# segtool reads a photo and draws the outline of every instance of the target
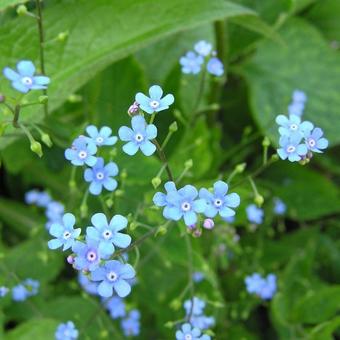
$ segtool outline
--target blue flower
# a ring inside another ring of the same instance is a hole
[[[102,157],[98,157],[95,165],[91,168],[86,169],[84,173],[84,178],[86,182],[91,182],[89,189],[90,193],[94,195],[99,195],[102,191],[103,186],[109,191],[114,191],[117,187],[117,181],[111,177],[117,176],[119,170],[115,162],[111,162],[104,166],[104,161]]]
[[[55,339],[58,340],[73,340],[78,338],[79,334],[78,330],[76,329],[74,323],[71,321],[66,322],[68,323],[63,323],[59,324],[55,333]]]
[[[205,303],[204,301],[196,297],[193,297],[193,300],[186,300],[183,305],[187,315],[191,314],[192,315],[202,315],[203,312],[206,304]]]
[[[121,327],[125,336],[129,337],[130,336],[135,336],[139,335],[140,331],[140,314],[138,310],[134,309],[132,310],[131,310],[127,317],[122,320],[121,323]]]
[[[197,271],[198,272],[194,272],[192,276],[193,281],[196,283],[198,283],[204,280],[205,276],[204,273]]]
[[[51,249],[56,249],[62,246],[64,251],[72,247],[75,242],[75,239],[79,236],[81,232],[81,228],[74,229],[75,220],[75,216],[70,213],[65,213],[62,218],[62,224],[53,223],[48,233],[57,238],[48,241],[48,247]]]
[[[322,138],[323,134],[323,130],[319,128],[315,128],[312,132],[307,132],[305,136],[306,140],[306,144],[308,149],[313,152],[321,153],[324,151],[320,151],[327,148],[328,146],[328,141],[326,138]]]
[[[304,144],[300,144],[302,137],[299,133],[295,133],[288,136],[284,135],[280,137],[279,144],[281,148],[277,149],[277,152],[280,157],[280,158],[284,160],[288,158],[290,162],[300,161],[303,157],[307,155],[308,149],[306,145]]]
[[[47,204],[47,205],[45,213],[47,217],[50,221],[60,221],[62,214],[63,216],[64,210],[64,205],[61,203],[57,201],[52,201]]]
[[[40,192],[37,190],[29,190],[25,195],[25,202],[28,204],[34,204],[40,207],[46,207],[51,201],[52,200],[50,196],[47,192]]]
[[[257,207],[255,204],[251,204],[247,206],[246,211],[247,217],[250,222],[256,224],[261,224],[263,221],[263,217],[264,213],[262,209]]]
[[[278,198],[274,198],[274,213],[278,215],[283,215],[286,211],[286,206],[284,202]]]
[[[257,273],[255,273],[250,276],[247,276],[245,279],[246,288],[249,293],[258,295],[261,298],[265,300],[271,299],[276,292],[277,288],[276,281],[276,277],[274,274],[270,274],[266,277],[268,278],[263,278],[262,276]]]
[[[174,96],[172,94],[168,94],[164,97],[162,99],[163,91],[161,87],[157,85],[154,85],[149,88],[149,96],[151,97],[148,97],[142,93],[137,93],[135,97],[135,101],[137,102],[142,110],[150,114],[164,110],[169,108],[170,105],[173,104],[174,100]]]
[[[307,96],[304,91],[302,91],[297,89],[295,90],[294,91],[292,97],[294,103],[299,102],[303,103],[307,101]]]
[[[29,297],[36,295],[38,292],[40,284],[39,281],[28,278],[19,284],[13,287],[12,290],[12,297],[14,301],[23,301],[27,299]]]
[[[204,57],[208,56],[210,53],[212,49],[212,45],[206,41],[202,40],[198,42],[194,45],[194,47],[195,51],[200,55]]]
[[[189,320],[193,327],[196,327],[202,330],[204,330],[214,326],[215,324],[215,319],[214,317],[210,317],[203,315],[192,315],[190,319],[191,320]]]
[[[245,279],[246,288],[248,292],[252,294],[253,293],[257,294],[263,286],[264,284],[264,280],[259,273],[255,273],[250,276],[247,276]]]
[[[97,126],[91,125],[86,128],[86,133],[90,136],[90,140],[95,143],[98,147],[106,145],[113,145],[117,142],[118,138],[115,136],[111,136],[112,132],[111,128],[110,128],[106,126],[102,127],[98,132]]]
[[[173,207],[174,207],[167,199],[168,194],[171,192],[177,192],[176,186],[174,182],[170,181],[169,181],[165,183],[164,187],[166,191],[166,194],[159,192],[156,193],[153,198],[153,201],[155,205],[160,207],[164,207],[163,212],[163,216],[167,219],[171,219],[171,212]]]
[[[311,122],[307,121],[301,122],[301,118],[299,116],[295,115],[290,115],[289,118],[283,115],[280,115],[276,117],[276,122],[279,126],[280,124],[279,131],[280,135],[283,136],[291,136],[293,133],[294,135],[298,133],[302,135],[302,136],[309,131],[313,130],[313,125]]]
[[[87,227],[86,232],[86,240],[93,240],[99,243],[98,249],[100,256],[104,258],[108,257],[113,254],[115,250],[115,246],[122,248],[125,248],[129,246],[131,242],[131,238],[129,235],[118,232],[127,227],[128,220],[125,217],[120,215],[115,215],[108,224],[106,216],[102,213],[98,213],[92,216],[91,221],[93,226]]]
[[[234,216],[230,216],[223,218],[222,219],[226,222],[232,224],[230,223],[234,223],[235,219],[235,214]]]
[[[111,317],[113,319],[121,318],[125,316],[126,314],[126,307],[123,299],[117,296],[113,296],[108,300],[109,301],[105,300],[105,308],[108,310]]]
[[[207,71],[211,74],[217,76],[222,76],[224,72],[224,67],[222,62],[216,57],[213,57],[208,61],[207,66]]]
[[[91,273],[91,279],[94,281],[101,281],[98,287],[98,294],[103,297],[111,297],[113,294],[113,289],[119,297],[124,297],[128,295],[131,291],[131,287],[128,280],[134,278],[135,274],[134,268],[129,264],[123,264],[120,262],[115,260],[111,260],[106,262],[100,267],[95,270]]]
[[[98,284],[97,282],[93,282],[89,279],[87,275],[85,275],[81,272],[79,272],[78,277],[78,281],[82,288],[88,293],[92,295],[96,295],[98,294],[97,289],[98,291]]]
[[[74,268],[78,270],[91,271],[95,270],[99,265],[101,258],[98,249],[98,242],[91,239],[87,239],[85,243],[77,241],[73,244],[72,249],[76,255],[74,259],[74,265],[73,263]]]
[[[186,53],[186,55],[181,57],[179,62],[182,67],[182,72],[185,74],[198,74],[201,70],[201,65],[203,64],[204,60],[204,59],[201,55],[197,55],[195,52],[190,51]]]
[[[210,336],[206,335],[207,334],[201,335],[201,331],[200,329],[196,327],[192,327],[192,325],[188,323],[186,323],[182,325],[181,330],[176,331],[176,340],[209,340],[211,339]]]
[[[89,139],[83,136],[81,136],[73,140],[72,147],[65,150],[65,158],[71,161],[72,164],[76,166],[81,166],[85,164],[89,166],[94,166],[96,162],[96,157],[92,156],[97,152],[97,147],[95,143]]]
[[[18,91],[22,93],[26,93],[32,90],[36,90],[47,89],[47,86],[50,82],[50,78],[45,76],[33,76],[36,70],[34,64],[30,61],[24,61],[26,60],[18,62],[17,67],[17,71],[7,67],[3,69],[3,73],[6,78],[12,82],[12,87]]]
[[[141,115],[133,116],[131,121],[132,129],[128,127],[124,126],[120,127],[119,132],[118,130],[119,138],[123,141],[128,141],[123,147],[123,151],[129,155],[135,155],[139,149],[141,150],[144,155],[148,156],[152,155],[155,151],[156,147],[150,140],[156,138],[157,134],[157,129],[155,125],[151,124],[147,125],[145,119]]]
[[[292,102],[288,107],[288,111],[289,115],[295,115],[301,117],[303,113],[304,108],[305,106],[303,102]]]
[[[0,289],[0,297],[2,297],[6,296],[9,291],[9,288],[5,287],[6,286],[1,286]]]
[[[228,189],[228,184],[222,181],[217,181],[214,185],[214,194],[204,188],[200,189],[199,194],[200,198],[205,199],[207,204],[204,213],[207,217],[214,218],[218,213],[222,218],[226,218],[235,215],[235,211],[230,208],[235,208],[239,206],[240,202],[240,198],[238,194],[232,193],[227,195]]]

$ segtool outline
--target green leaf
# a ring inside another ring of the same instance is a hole
[[[70,94],[74,92],[107,66],[117,60],[121,59],[145,46],[162,38],[167,35],[198,26],[212,21],[234,16],[256,13],[246,8],[223,0],[210,1],[206,0],[171,1],[143,0],[139,1],[129,0],[122,2],[118,0],[110,1],[106,0],[90,1],[83,0],[54,5],[44,10],[44,25],[46,32],[46,40],[51,42],[46,44],[46,70],[52,81],[49,90],[49,106],[52,111],[60,106]],[[33,25],[32,18],[18,17],[0,28],[0,65],[13,65],[22,58],[36,60],[38,53],[37,27]],[[42,119],[42,110],[34,107],[24,109],[21,118],[26,121],[38,121]],[[69,31],[68,38],[64,41],[52,41],[61,32]],[[11,138],[1,138],[1,149],[9,144],[15,136]],[[5,79],[1,79],[1,88],[8,87],[9,82]],[[30,93],[28,98],[36,97],[38,94]],[[20,45],[12,42],[20,40]],[[114,79],[116,83],[120,79]],[[4,118],[4,112],[0,117]]]
[[[338,330],[340,326],[340,316],[337,316],[331,320],[320,324],[314,327],[310,333],[309,335],[311,340],[332,340],[334,339],[333,335],[332,335],[334,331]]]
[[[316,29],[303,20],[290,19],[279,32],[286,45],[282,46],[269,41],[265,42],[259,46],[258,50],[250,61],[244,65],[241,72],[246,78],[250,87],[250,99],[255,119],[264,132],[269,135],[276,144],[279,138],[275,117],[279,114],[287,112],[287,108],[291,101],[292,92],[296,89],[301,89],[307,94],[308,99],[303,117],[323,129],[326,137],[330,140],[331,145],[340,144],[339,130],[340,126],[338,111],[340,104],[340,98],[337,93],[340,86],[340,70],[339,55],[332,51]],[[322,81],[324,86],[319,86]]]

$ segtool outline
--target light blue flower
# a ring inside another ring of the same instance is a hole
[[[280,199],[278,198],[274,198],[274,213],[277,215],[281,215],[285,214],[286,210],[286,206],[284,202]]]
[[[288,136],[284,135],[280,137],[279,142],[280,148],[276,150],[280,158],[284,160],[288,158],[290,162],[300,161],[303,157],[307,155],[308,149],[306,145],[304,144],[300,144],[302,137],[299,133],[295,133]]]
[[[300,102],[303,103],[307,101],[307,96],[304,91],[296,89],[297,90],[294,90],[292,97],[294,103]]]
[[[112,132],[111,128],[110,128],[106,126],[102,127],[99,131],[97,127],[93,125],[89,125],[86,129],[87,134],[90,136],[90,140],[95,143],[98,147],[106,145],[113,145],[117,142],[118,138],[115,136],[111,136]]]
[[[105,297],[110,297],[113,295],[113,291],[115,291],[119,297],[126,297],[131,291],[131,287],[128,280],[134,278],[135,274],[134,268],[129,264],[123,264],[120,262],[115,260],[111,260],[106,262],[100,267],[95,270],[91,274],[91,279],[94,281],[100,281],[98,288],[98,292],[100,296]]]
[[[204,273],[197,271],[198,272],[194,272],[192,276],[193,281],[196,283],[198,283],[204,280],[205,276]]]
[[[117,187],[117,181],[111,177],[118,175],[118,167],[115,162],[111,162],[104,166],[104,161],[102,157],[98,157],[95,165],[91,168],[86,169],[84,173],[84,178],[86,182],[91,182],[89,189],[90,193],[94,195],[99,195],[102,191],[103,186],[107,191],[114,191]]]
[[[193,297],[193,300],[186,300],[183,305],[187,315],[191,314],[192,315],[202,315],[204,311],[204,309],[206,305],[204,301],[196,297]]]
[[[12,297],[14,301],[23,301],[32,296],[37,295],[39,288],[40,284],[39,281],[28,278],[12,288]]]
[[[212,193],[204,188],[200,189],[199,194],[200,198],[206,200],[206,208],[204,212],[205,215],[210,218],[214,218],[218,213],[222,218],[226,218],[235,215],[235,211],[230,208],[235,208],[239,206],[240,202],[240,196],[236,193],[232,193],[227,195],[228,189],[228,184],[222,181],[217,181],[214,185],[214,192]]]
[[[34,204],[40,207],[46,207],[51,200],[51,199],[50,195],[46,192],[41,192],[37,190],[33,189],[25,193],[25,202],[30,205]]]
[[[97,147],[93,141],[83,136],[81,136],[73,140],[72,147],[65,150],[65,158],[71,161],[72,164],[76,166],[81,166],[85,164],[89,166],[94,166],[96,162],[96,157],[92,156],[97,152]]]
[[[153,154],[156,150],[156,146],[149,140],[156,138],[157,134],[157,129],[155,125],[151,124],[147,125],[145,119],[140,115],[135,115],[131,121],[132,129],[128,127],[124,126],[120,127],[119,132],[118,130],[119,138],[123,141],[128,141],[123,147],[123,151],[129,155],[135,155],[139,149],[141,150],[144,155],[149,156]]]
[[[36,70],[34,64],[30,61],[25,60],[18,62],[17,67],[17,71],[7,67],[3,69],[3,73],[6,78],[11,81],[12,87],[18,91],[22,93],[26,93],[32,90],[38,90],[47,89],[47,86],[50,82],[50,78],[46,76],[34,76]]]
[[[260,224],[264,221],[263,220],[264,213],[262,209],[257,207],[255,204],[251,204],[247,206],[246,211],[247,217],[250,222],[256,224]]]
[[[202,335],[202,333],[200,329],[196,327],[192,327],[192,325],[188,323],[186,323],[182,325],[181,330],[176,331],[176,340],[209,340],[211,339],[210,336],[206,335],[207,334]]]
[[[64,205],[61,203],[57,201],[52,201],[47,204],[47,205],[45,213],[47,217],[50,221],[60,221],[62,214],[63,216],[64,210]]]
[[[192,315],[189,321],[192,325],[194,327],[198,328],[202,330],[205,330],[214,326],[216,321],[215,322],[215,318],[211,316],[199,315]]]
[[[321,153],[323,152],[322,150],[326,149],[328,146],[328,141],[326,138],[322,138],[323,134],[323,130],[319,128],[315,128],[312,132],[308,133],[308,131],[305,135],[306,143],[308,149],[313,152]]]
[[[81,272],[79,272],[78,277],[78,281],[82,288],[88,293],[92,295],[98,295],[98,291],[97,293],[98,288],[98,284],[97,282],[93,282],[89,279],[87,275],[85,275]]]
[[[169,107],[174,101],[174,97],[171,93],[162,98],[163,94],[163,91],[161,87],[157,85],[154,85],[149,88],[149,97],[148,97],[142,93],[137,93],[134,100],[138,103],[140,108],[144,111],[150,114],[164,110],[169,108]]]
[[[204,61],[204,58],[200,55],[198,55],[194,52],[190,51],[186,53],[186,55],[181,57],[179,62],[182,67],[182,72],[185,74],[197,74],[201,71],[201,67]]]
[[[220,59],[217,58],[217,57],[213,57],[208,61],[207,66],[207,71],[211,74],[217,76],[222,76],[224,72],[224,68],[223,64]]]
[[[121,327],[125,336],[127,337],[132,336],[136,336],[140,334],[140,313],[138,310],[134,309],[132,310],[131,310],[127,317],[122,320],[121,323]]]
[[[6,286],[1,286],[0,289],[0,296],[1,298],[5,296],[6,296],[9,291],[9,288],[5,287]]]
[[[263,278],[260,274],[256,273],[255,273],[250,276],[247,276],[245,279],[246,288],[249,293],[258,295],[261,299],[267,300],[272,298],[276,292],[277,288],[276,281],[276,277],[274,274],[270,274],[265,278]]]
[[[301,118],[298,116],[293,114],[288,117],[290,118],[283,115],[278,115],[276,118],[276,122],[279,126],[280,124],[279,131],[280,135],[283,136],[291,136],[292,134],[296,135],[298,133],[302,135],[302,136],[309,131],[313,130],[313,125],[311,122],[307,121],[301,122]]]
[[[53,223],[48,233],[57,238],[48,241],[48,247],[51,249],[56,249],[62,246],[64,251],[72,247],[75,242],[75,239],[79,237],[81,230],[80,228],[74,229],[75,221],[75,216],[70,213],[65,213],[62,218],[62,224]]]
[[[292,102],[288,107],[288,114],[291,115],[295,115],[301,117],[303,113],[305,105],[301,102]]]
[[[166,194],[162,193],[163,192],[158,192],[154,195],[153,200],[154,204],[159,207],[164,207],[163,212],[163,216],[167,219],[171,219],[171,212],[173,207],[174,209],[174,205],[167,200],[167,197],[170,192],[177,192],[176,186],[174,182],[170,181],[169,181],[165,183],[164,187],[166,191]]]
[[[111,317],[113,319],[121,318],[125,316],[126,314],[126,307],[123,299],[117,296],[113,296],[108,300],[104,300],[105,308],[108,310]]]
[[[212,49],[212,45],[209,42],[202,40],[198,42],[194,45],[194,47],[195,51],[200,55],[204,57],[208,56],[210,53]]]
[[[91,221],[93,226],[87,227],[86,232],[86,240],[93,240],[99,243],[98,250],[101,257],[106,258],[113,254],[115,250],[115,246],[121,248],[125,248],[129,246],[131,242],[131,238],[129,235],[118,232],[127,227],[128,220],[124,216],[120,215],[116,215],[108,222],[106,216],[102,213],[97,213],[92,216]]]
[[[99,243],[92,239],[87,239],[85,243],[77,241],[72,245],[72,250],[76,255],[74,259],[74,265],[73,263],[74,268],[78,270],[91,271],[95,270],[99,265],[101,258],[99,253],[98,248]]]
[[[74,340],[78,338],[79,334],[78,330],[76,329],[74,323],[71,321],[67,321],[69,322],[59,324],[55,333],[55,339],[58,340]]]
[[[264,280],[261,275],[257,273],[253,273],[252,275],[246,277],[245,279],[246,289],[249,293],[254,294],[252,293],[256,294],[260,291],[265,283]]]

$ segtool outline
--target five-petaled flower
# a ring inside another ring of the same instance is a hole
[[[310,132],[313,128],[313,124],[309,121],[305,121],[301,122],[301,118],[297,115],[291,114],[289,118],[283,115],[280,115],[276,117],[276,122],[279,126],[280,124],[279,131],[280,135],[283,136],[290,136],[293,134],[299,134],[302,136],[306,133]]]
[[[139,149],[141,150],[144,155],[148,156],[152,155],[155,151],[156,147],[150,140],[156,138],[157,134],[157,129],[155,125],[151,124],[147,125],[145,119],[140,115],[135,115],[131,120],[132,129],[126,126],[122,126],[118,131],[119,137],[122,141],[128,141],[123,147],[123,151],[129,155],[135,155]]]
[[[122,248],[125,248],[129,246],[131,242],[131,238],[129,235],[121,233],[121,230],[126,228],[128,221],[124,216],[120,215],[116,215],[108,222],[106,216],[102,213],[97,213],[92,216],[91,221],[94,226],[87,227],[86,232],[86,240],[93,240],[99,243],[98,248],[99,253],[102,258],[106,258],[113,254],[115,250],[115,246]]]
[[[84,178],[86,182],[91,182],[89,189],[90,193],[94,195],[99,195],[102,191],[103,186],[107,191],[114,191],[117,187],[117,181],[111,177],[118,175],[118,166],[113,162],[107,163],[109,164],[104,165],[104,161],[102,157],[98,157],[95,165],[91,168],[86,169],[84,173]]]
[[[140,313],[138,310],[134,309],[129,312],[129,313],[126,318],[124,318],[121,322],[121,327],[125,336],[127,337],[131,336],[135,336],[139,335],[140,331]]]
[[[327,139],[322,137],[323,133],[322,129],[318,128],[315,128],[312,132],[308,132],[305,134],[306,144],[308,149],[313,152],[321,153],[323,152],[322,150],[327,148],[328,146],[328,141]]]
[[[135,271],[133,267],[129,264],[123,264],[116,260],[112,260],[106,262],[100,267],[95,270],[91,273],[91,279],[94,281],[101,281],[98,287],[98,294],[103,297],[111,297],[113,294],[113,289],[117,294],[118,296],[123,297],[127,296],[131,292],[131,288],[130,283],[127,281],[135,277]]]
[[[211,339],[210,336],[205,334],[203,336],[200,329],[196,327],[192,327],[192,325],[188,323],[184,323],[186,324],[183,324],[180,330],[176,331],[176,340],[209,340]]]
[[[72,147],[65,150],[65,158],[71,161],[72,164],[76,166],[81,166],[85,164],[89,166],[94,166],[97,160],[95,156],[93,156],[97,151],[97,147],[95,143],[91,140],[83,136],[81,136],[73,140]]]
[[[4,68],[3,73],[6,78],[12,82],[12,87],[18,91],[22,93],[26,93],[32,90],[38,90],[47,89],[47,86],[50,82],[50,78],[46,76],[34,76],[36,70],[34,64],[30,61],[25,60],[18,62],[16,71],[8,67]]]
[[[174,101],[174,97],[171,93],[162,98],[163,94],[163,91],[161,87],[157,85],[154,85],[149,88],[149,97],[140,92],[136,94],[135,99],[141,109],[149,114],[161,111],[169,108],[169,107]]]
[[[194,46],[195,51],[200,55],[204,57],[208,56],[210,53],[212,49],[212,44],[209,43],[209,42],[202,40],[200,41],[198,41]]]
[[[211,74],[217,76],[222,76],[224,72],[224,67],[222,62],[216,57],[213,57],[208,61],[207,66],[207,71]]]
[[[201,71],[201,67],[204,61],[204,58],[200,55],[198,55],[194,52],[190,51],[186,53],[186,55],[181,57],[179,62],[182,67],[182,72],[185,74],[197,74]]]
[[[295,133],[288,136],[284,135],[280,137],[279,142],[280,147],[277,151],[278,154],[280,158],[284,160],[288,158],[290,162],[300,161],[303,157],[307,155],[308,149],[306,145],[307,144],[301,144],[302,136],[300,133]]]
[[[62,218],[62,224],[57,223],[53,223],[49,229],[49,233],[56,238],[48,241],[48,247],[51,249],[55,249],[63,246],[63,251],[64,251],[72,247],[75,242],[75,239],[79,236],[81,232],[81,228],[74,229],[75,221],[75,216],[70,213],[65,213]]]
[[[264,213],[262,209],[257,207],[255,204],[251,204],[247,206],[246,211],[247,217],[250,222],[256,224],[260,224],[264,221],[263,220]]]
[[[96,269],[99,265],[101,259],[98,248],[99,242],[95,240],[91,239],[87,239],[85,243],[78,241],[75,242],[72,247],[72,251],[76,254],[73,265],[75,269],[80,270],[88,271],[92,271]]]
[[[74,323],[71,321],[67,321],[69,322],[59,324],[56,330],[55,335],[55,339],[58,340],[74,340],[78,338],[79,334],[78,330],[76,329]]]
[[[110,128],[106,126],[103,127],[98,130],[97,126],[91,125],[86,128],[86,130],[87,134],[91,137],[87,137],[94,142],[98,147],[106,145],[113,145],[117,142],[118,138],[115,136],[111,136],[112,132],[111,128]]]

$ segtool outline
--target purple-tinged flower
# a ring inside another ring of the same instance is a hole
[[[192,276],[193,281],[196,283],[198,283],[204,280],[205,276],[204,273],[197,271],[198,272],[194,272]]]
[[[186,300],[183,305],[184,308],[186,312],[186,315],[202,315],[204,311],[206,305],[204,301],[196,297],[193,297],[193,300]]]
[[[186,323],[182,325],[181,329],[176,331],[176,340],[211,340],[210,336],[206,335],[207,334],[202,335],[202,333],[200,329],[196,327],[193,327],[190,323]]]
[[[277,215],[284,215],[286,211],[286,205],[282,200],[278,198],[274,198],[274,213]]]
[[[186,53],[186,55],[181,57],[179,62],[182,67],[182,72],[185,74],[197,74],[201,71],[201,67],[204,61],[204,58],[200,55],[198,55],[194,52],[190,51]]]
[[[200,55],[204,57],[208,56],[211,52],[212,48],[212,46],[209,42],[202,40],[198,42],[194,45],[194,47],[195,51]]]
[[[73,140],[72,147],[65,150],[65,158],[71,161],[72,164],[76,166],[81,166],[85,164],[89,166],[94,166],[96,162],[96,156],[92,156],[97,152],[97,148],[96,144],[92,141],[83,136],[81,136]]]
[[[139,105],[142,110],[150,114],[164,110],[169,108],[169,107],[174,101],[174,97],[171,93],[162,98],[163,94],[163,91],[161,87],[157,85],[154,85],[149,88],[149,97],[140,92],[135,95],[135,100]]]
[[[91,279],[94,281],[101,281],[98,287],[98,294],[103,297],[110,297],[113,295],[113,291],[115,291],[119,297],[126,297],[131,291],[131,287],[128,281],[129,279],[133,279],[135,276],[135,271],[133,267],[129,264],[123,264],[116,260],[111,260],[106,262],[100,267],[95,270],[91,274]]]
[[[115,246],[122,248],[125,248],[129,246],[131,242],[131,238],[129,235],[121,233],[121,230],[126,228],[128,221],[124,216],[120,215],[116,215],[108,222],[106,216],[102,213],[97,213],[92,216],[91,221],[93,226],[87,227],[86,232],[86,240],[93,240],[98,242],[98,250],[101,257],[106,258],[113,254],[115,250]]]
[[[110,145],[114,145],[117,141],[119,139],[115,136],[111,136],[112,132],[112,129],[106,126],[102,127],[99,131],[97,127],[93,125],[89,125],[86,129],[87,134],[91,137],[88,138],[98,146],[98,147],[106,145],[106,146]]]
[[[121,327],[125,336],[129,337],[130,336],[136,336],[140,334],[140,313],[138,310],[134,309],[132,310],[131,310],[127,317],[122,320],[121,323]]]
[[[125,316],[126,314],[126,307],[123,299],[117,296],[113,296],[108,300],[104,300],[103,302],[105,306],[106,309],[108,310],[111,317],[113,319],[121,318]]]
[[[224,72],[224,68],[223,64],[220,59],[219,59],[216,57],[212,57],[208,62],[206,68],[207,66],[207,71],[211,74],[217,76],[222,76]]]
[[[81,230],[80,228],[74,229],[75,221],[75,216],[70,213],[65,213],[62,218],[62,224],[55,223],[51,225],[49,233],[56,238],[48,241],[48,247],[51,249],[56,249],[62,246],[64,251],[72,247],[75,242],[75,239],[79,237]]]
[[[12,87],[18,91],[22,93],[26,93],[32,90],[38,90],[47,89],[47,85],[50,83],[50,78],[46,76],[34,76],[36,70],[34,64],[30,61],[23,60],[23,61],[18,62],[17,67],[17,71],[14,70],[8,67],[4,67],[3,73],[6,78],[12,82]]]
[[[9,291],[9,288],[5,287],[6,286],[1,286],[0,289],[0,296],[1,298],[5,296],[6,296]]]
[[[81,272],[79,272],[78,277],[78,281],[81,287],[88,293],[92,295],[98,295],[98,283],[90,280],[89,277]]]
[[[326,149],[328,146],[328,141],[327,139],[322,137],[323,133],[322,129],[318,128],[316,128],[311,132],[309,132],[305,134],[307,148],[311,151],[314,152],[320,153],[324,152],[322,150]]]
[[[263,220],[264,213],[262,209],[257,207],[255,204],[251,204],[247,206],[246,211],[247,217],[250,222],[256,224],[260,224],[264,221]]]
[[[71,321],[67,321],[69,322],[59,324],[55,333],[55,339],[58,340],[74,340],[78,338],[79,334],[78,330],[76,329],[74,323]]]
[[[128,114],[131,116],[133,116],[137,114],[139,110],[139,105],[135,100],[134,103],[131,105],[130,106],[128,110]]]
[[[228,189],[228,184],[222,181],[217,181],[214,185],[214,194],[204,188],[200,189],[199,194],[200,198],[205,200],[207,204],[204,213],[208,218],[214,218],[218,214],[223,218],[235,215],[235,211],[230,208],[235,208],[239,206],[240,202],[240,198],[238,194],[232,193],[227,195]]]
[[[313,129],[313,125],[311,122],[307,121],[301,122],[301,118],[298,116],[293,114],[288,117],[287,117],[283,115],[278,115],[276,118],[276,122],[279,126],[280,124],[279,131],[280,135],[283,136],[289,136],[298,134],[303,136],[304,134],[309,132]]]
[[[302,139],[302,135],[298,133],[294,133],[289,136],[284,135],[280,137],[279,143],[280,147],[277,151],[278,154],[280,158],[284,160],[288,158],[290,162],[300,161],[303,157],[307,155],[308,150],[306,145],[304,144],[300,144],[300,143]]]
[[[95,165],[91,168],[87,168],[84,173],[84,178],[86,182],[91,182],[89,189],[90,193],[94,195],[99,195],[102,191],[103,187],[109,191],[114,191],[117,187],[117,181],[112,178],[118,174],[118,167],[116,163],[110,162],[106,165],[104,165],[104,161],[102,157],[98,157]]]
[[[213,219],[209,218],[208,218],[204,220],[203,225],[204,228],[209,230],[213,229],[215,224],[214,223]]]
[[[75,242],[72,247],[73,252],[76,254],[73,265],[75,269],[80,270],[88,271],[92,271],[96,269],[99,265],[101,259],[98,248],[98,242],[91,239],[87,239],[85,243],[78,241]]]
[[[140,148],[143,154],[147,156],[151,156],[156,150],[156,146],[150,141],[157,137],[157,129],[155,125],[151,124],[147,125],[145,119],[140,115],[135,115],[131,121],[132,129],[126,126],[121,126],[118,132],[119,138],[123,141],[128,141],[123,147],[123,151],[129,155],[135,155]]]

